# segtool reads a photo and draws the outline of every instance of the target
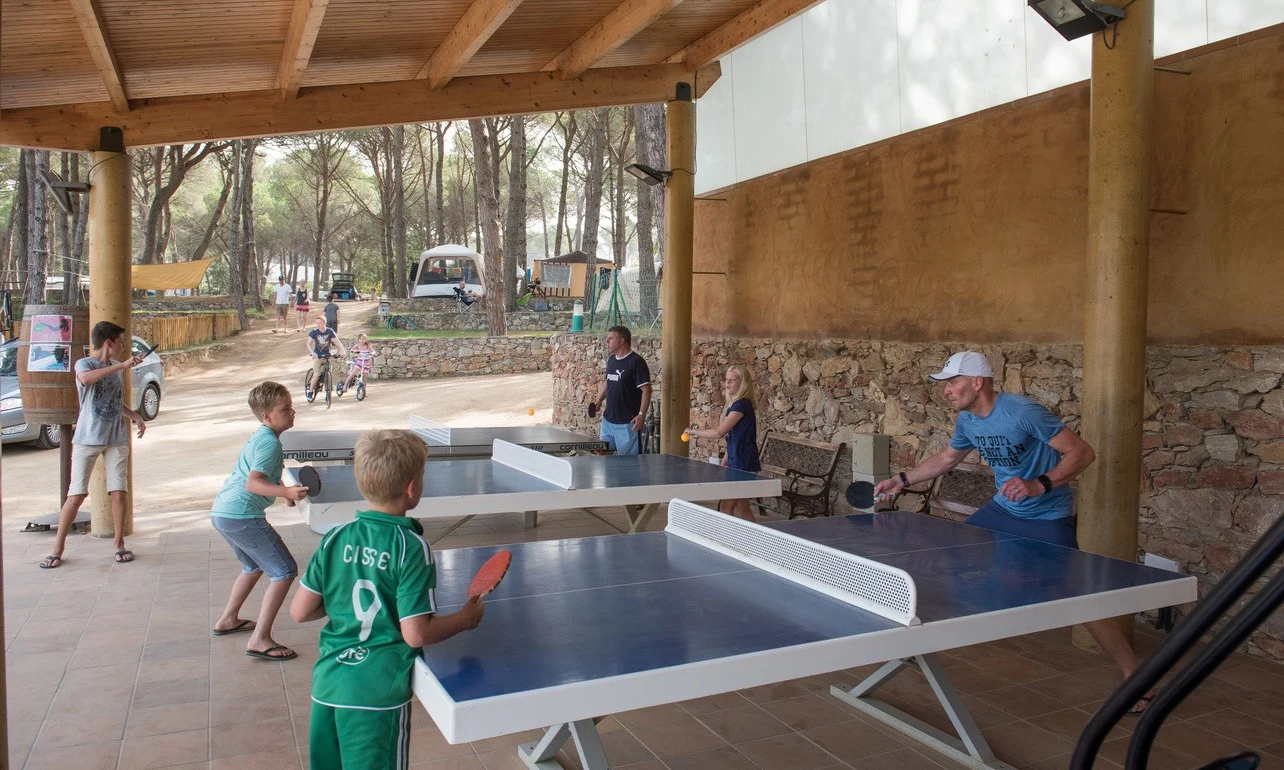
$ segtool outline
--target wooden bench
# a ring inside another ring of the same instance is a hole
[[[782,483],[782,498],[760,499],[753,503],[761,512],[787,515],[790,519],[800,516],[831,515],[831,488],[839,457],[846,445],[838,445],[794,437],[769,431],[764,435],[759,452],[763,475],[779,478]]]

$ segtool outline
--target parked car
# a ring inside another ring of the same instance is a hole
[[[338,300],[354,300],[359,298],[354,282],[356,274],[337,272],[332,274],[332,282],[328,293],[333,293]]]
[[[0,443],[7,444],[34,442],[37,448],[50,449],[60,445],[59,425],[28,424],[25,420],[17,374],[18,340],[12,340],[0,346]],[[161,400],[165,392],[163,361],[156,352],[152,352],[137,366],[132,369],[132,408],[146,420],[152,420],[158,415]],[[143,338],[135,336],[132,340],[132,355],[139,355],[151,347]]]

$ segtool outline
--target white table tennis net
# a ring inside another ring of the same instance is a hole
[[[903,570],[810,541],[675,498],[669,505],[667,532],[904,625],[917,625],[916,606],[916,587],[910,575]]]

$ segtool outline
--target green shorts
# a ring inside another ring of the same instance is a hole
[[[312,770],[402,770],[408,767],[408,753],[410,733],[410,703],[394,709],[379,710],[328,706],[312,701],[309,740],[310,766]]]

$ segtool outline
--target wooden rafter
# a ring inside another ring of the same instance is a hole
[[[743,43],[817,4],[822,0],[763,0],[692,43],[665,60],[666,63],[683,63],[692,71],[697,70]]]
[[[415,79],[428,79],[429,89],[437,89],[447,84],[515,10],[522,0],[474,0],[429,59],[415,75]]]
[[[277,78],[277,86],[283,99],[291,99],[297,96],[330,0],[295,0]]]
[[[92,0],[71,0],[70,5],[87,44],[93,61],[101,76],[112,104],[117,112],[128,112],[130,107],[121,72],[103,26],[97,3]]]
[[[683,0],[625,0],[544,67],[543,71],[557,71],[562,78],[577,77],[605,56],[647,27],[664,13],[679,4]]]
[[[0,110],[0,145],[91,151],[97,147],[99,125],[121,126],[127,146],[137,147],[471,118],[658,102],[672,99],[678,82],[690,83],[698,99],[722,74],[716,62],[693,73],[681,64],[592,69],[567,82],[550,72],[456,78],[448,89],[431,91],[419,80],[309,88],[294,99],[282,101],[277,90],[139,100],[129,114],[118,115],[104,102]]]

